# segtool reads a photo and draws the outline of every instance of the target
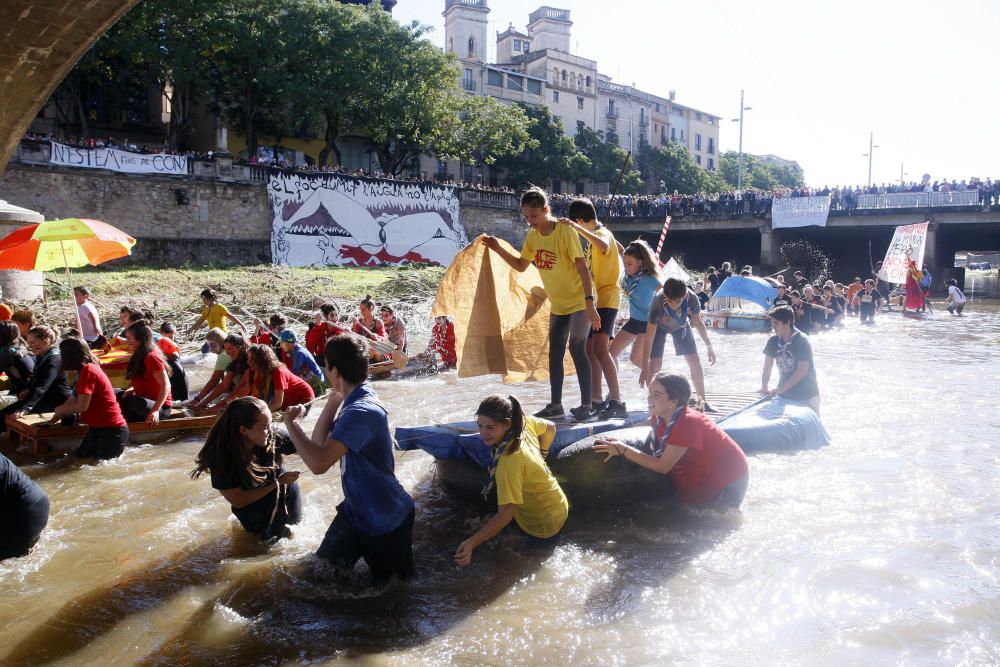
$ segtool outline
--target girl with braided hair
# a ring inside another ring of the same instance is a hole
[[[493,395],[482,401],[476,413],[479,433],[484,443],[494,449],[490,470],[490,480],[483,492],[486,497],[495,486],[497,491],[498,513],[474,534],[459,545],[454,557],[456,564],[463,566],[470,564],[474,549],[498,534],[513,520],[521,531],[537,541],[548,541],[558,536],[568,516],[568,503],[564,494],[545,462],[545,457],[556,433],[555,425],[550,421],[525,414],[516,398]]]

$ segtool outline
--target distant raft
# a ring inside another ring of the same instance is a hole
[[[609,420],[582,424],[557,424],[557,435],[545,459],[573,506],[609,505],[621,507],[631,502],[670,502],[674,497],[669,477],[652,472],[618,457],[604,463],[604,455],[590,450],[595,441],[602,438],[614,437],[639,449],[650,450],[648,441],[651,431],[646,413],[631,413],[628,419]],[[435,457],[437,481],[447,492],[464,501],[478,503],[484,500],[481,494],[489,479],[488,468],[493,451],[482,442],[472,421],[451,424],[396,428],[397,447],[402,450],[420,449]],[[749,454],[764,452],[787,452],[818,448],[829,444],[830,438],[815,412],[803,404],[776,398],[757,401],[722,418],[718,424]]]

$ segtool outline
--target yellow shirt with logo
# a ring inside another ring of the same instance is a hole
[[[216,303],[210,308],[204,305],[201,312],[201,317],[206,320],[209,328],[219,328],[224,332],[228,332],[227,317],[230,313],[224,305]]]
[[[520,446],[516,452],[503,452],[497,465],[495,481],[498,495],[498,505],[515,504],[514,519],[522,530],[529,535],[544,539],[556,535],[562,528],[568,516],[568,502],[561,488],[544,461],[538,439],[547,430],[547,424],[542,420],[526,415]]]
[[[576,231],[567,224],[555,223],[552,233],[544,235],[533,229],[528,231],[521,252],[521,258],[531,261],[539,271],[545,289],[551,304],[551,314],[556,315],[567,315],[586,309],[582,282],[575,261],[584,257],[581,243]]]
[[[621,300],[621,291],[620,284],[624,270],[614,236],[607,227],[600,226],[591,233],[600,238],[608,244],[608,251],[603,253],[592,243],[588,243],[585,253],[586,260],[592,276],[596,293],[596,307],[619,309]]]

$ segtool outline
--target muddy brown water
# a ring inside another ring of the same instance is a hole
[[[550,553],[532,551],[506,537],[478,549],[469,568],[455,567],[450,559],[458,543],[481,523],[478,514],[443,495],[432,483],[433,461],[420,451],[397,455],[397,474],[417,499],[415,580],[371,590],[335,578],[311,558],[342,496],[338,473],[312,476],[295,456],[287,467],[302,470],[305,516],[291,539],[265,549],[246,536],[207,479],[188,479],[200,439],[129,448],[119,460],[94,465],[32,464],[24,468],[47,490],[53,509],[48,529],[30,556],[0,563],[0,664],[338,664],[362,659],[375,664],[885,664],[995,664],[1000,661],[1000,461],[997,383],[1000,378],[999,308],[971,303],[964,317],[913,321],[886,315],[871,329],[854,325],[812,337],[823,393],[823,416],[834,443],[819,451],[751,457],[751,482],[741,515],[645,507],[571,514],[562,544]],[[546,402],[546,385],[503,386],[496,378],[459,379],[451,373],[424,379],[379,382],[376,386],[397,425],[469,419],[480,398],[490,392],[515,392],[532,408]],[[759,386],[763,334],[713,334],[720,361],[706,373],[709,391],[748,391]],[[644,405],[635,370],[622,364],[627,402]],[[575,396],[575,382],[567,381],[567,398]]]

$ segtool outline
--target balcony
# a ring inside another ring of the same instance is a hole
[[[570,22],[570,10],[559,9],[548,7],[541,7],[529,15],[529,25],[539,20],[545,19],[564,22]],[[486,4],[484,0],[482,3],[483,7]],[[471,3],[462,3],[466,5]]]
[[[618,110],[611,108],[613,109],[608,109],[607,113],[607,117],[617,119],[619,116]]]
[[[454,6],[459,6],[475,8],[480,8],[488,10],[487,0],[446,0],[446,10]]]
[[[649,123],[649,119],[646,117],[640,117],[639,121],[639,125],[644,127],[648,127]]]

